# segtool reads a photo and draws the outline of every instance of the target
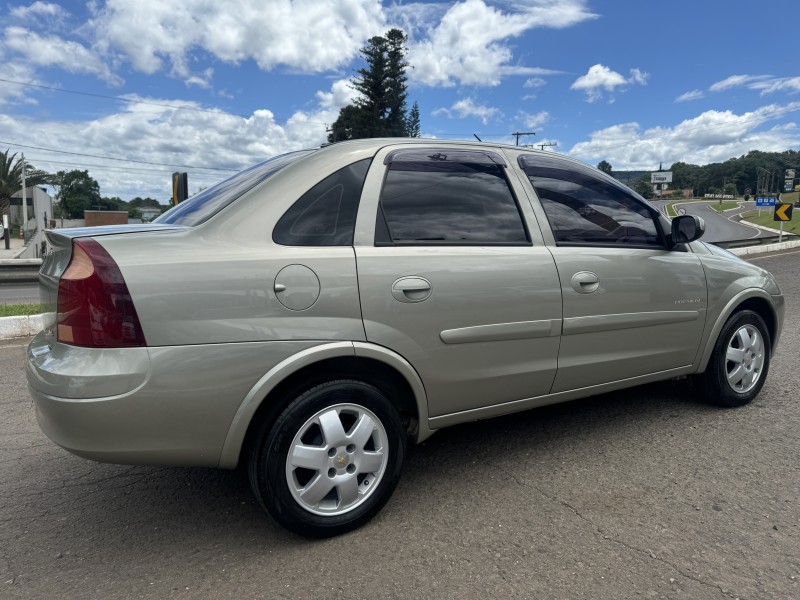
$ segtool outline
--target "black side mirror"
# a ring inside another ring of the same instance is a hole
[[[703,219],[701,217],[693,215],[680,215],[673,219],[671,225],[671,241],[673,246],[688,243],[697,240],[704,234],[705,226]]]

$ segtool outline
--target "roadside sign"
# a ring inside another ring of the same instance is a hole
[[[793,205],[790,203],[782,203],[775,206],[774,217],[774,221],[787,222],[792,220],[792,209]]]
[[[685,208],[681,208],[683,207],[677,209],[677,215],[681,216],[686,214],[686,212]]]
[[[774,206],[776,203],[776,197],[756,197],[756,206]]]

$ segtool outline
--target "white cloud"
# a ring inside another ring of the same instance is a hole
[[[780,91],[786,91],[790,93],[795,93],[800,92],[800,77],[793,77],[789,78],[777,78],[753,83],[750,85],[751,89],[761,90],[761,95],[764,95]]]
[[[505,12],[486,4],[484,0],[464,0],[451,6],[425,39],[410,44],[408,58],[414,69],[410,75],[416,81],[425,85],[450,87],[459,83],[465,85],[496,86],[506,75],[541,75],[555,72],[546,70],[510,64],[513,56],[512,49],[507,42],[531,29],[539,27],[564,28],[595,17],[587,8],[585,0],[530,0],[525,3],[518,2],[511,4],[513,11]]]
[[[396,3],[390,3],[384,7],[387,22],[402,29],[410,39],[421,39],[427,37],[432,23],[438,23],[451,7],[451,2],[403,2],[402,4]]]
[[[156,164],[147,165],[87,157],[75,157],[38,150],[24,150],[33,164],[48,171],[86,169],[99,182],[103,196],[118,196],[124,199],[149,196],[166,202],[171,193],[170,173],[182,169],[189,173],[189,188],[193,193],[200,186],[208,187],[241,169],[279,153],[318,146],[326,139],[325,124],[334,121],[339,111],[334,105],[347,94],[341,82],[334,82],[330,92],[317,93],[318,104],[310,110],[294,112],[285,122],[278,122],[272,110],[260,109],[245,117],[218,110],[203,110],[202,105],[174,99],[126,96],[128,100],[141,100],[158,104],[128,103],[120,112],[87,121],[62,121],[13,117],[0,113],[0,129],[9,140],[28,140],[31,131],[46,132],[36,145],[57,149],[76,149],[85,154],[132,159]],[[235,171],[207,170],[198,167],[211,167]],[[172,108],[162,105],[183,106],[194,110]],[[170,165],[189,165],[196,168],[183,168]]]
[[[12,81],[23,81],[35,84],[42,83],[36,79],[28,66],[18,61],[6,61],[0,51],[0,78]],[[27,103],[28,104],[35,104],[36,102],[31,96],[29,90],[24,86],[0,82],[0,106],[10,101]]]
[[[66,40],[56,36],[43,36],[33,31],[21,27],[14,26],[4,29],[3,43],[6,48],[14,51],[23,57],[24,61],[35,67],[58,67],[71,72],[95,74],[110,83],[117,84],[121,81],[100,58],[89,48],[77,42]]]
[[[736,87],[746,87],[752,90],[760,91],[761,96],[782,91],[792,93],[800,92],[800,77],[785,77],[781,78],[768,75],[734,75],[711,85],[709,91],[721,91]]]
[[[589,68],[587,74],[580,77],[572,84],[570,89],[584,91],[587,97],[587,101],[592,102],[602,99],[605,93],[612,94],[618,89],[622,89],[631,84],[646,85],[649,75],[637,68],[631,69],[631,76],[627,79],[619,73],[601,64],[596,64]]]
[[[330,92],[319,91],[315,94],[321,107],[325,109],[329,109],[338,110],[352,103],[359,94],[351,85],[349,80],[342,79],[337,81],[332,84]]]
[[[524,83],[523,88],[537,88],[546,85],[546,80],[538,77],[533,77],[535,78],[530,78]]]
[[[685,120],[672,128],[658,127],[644,130],[636,123],[621,124],[591,133],[589,141],[576,144],[568,153],[591,163],[607,159],[618,169],[648,169],[662,162],[668,164],[678,161],[699,164],[723,161],[756,149],[764,151],[781,151],[800,144],[800,132],[792,122],[765,130],[761,127],[769,122],[800,110],[800,102],[793,102],[785,105],[770,105],[738,115],[728,111],[707,111],[692,119]]]
[[[186,87],[194,86],[192,85],[205,89],[209,89],[211,86],[211,81],[214,72],[213,68],[207,68],[200,74],[195,74],[188,77],[185,81]]]
[[[704,98],[704,93],[700,90],[691,90],[693,91],[686,92],[675,99],[676,103],[691,101]]]
[[[519,111],[516,118],[522,123],[525,128],[533,129],[538,128],[550,120],[550,115],[547,111],[543,111],[533,114],[527,113],[523,111]]]
[[[17,6],[10,9],[9,14],[13,17],[22,20],[26,20],[36,16],[55,17],[62,17],[68,13],[59,5],[53,3],[43,2],[38,0],[29,6]]]
[[[648,80],[650,76],[649,73],[644,72],[637,68],[632,68],[630,71],[631,75],[628,81],[633,84],[646,85]]]
[[[600,87],[604,88],[609,91],[613,91],[615,87],[621,86],[627,83],[626,79],[620,74],[601,64],[596,64],[589,69],[586,75],[581,76],[572,84],[571,89],[584,90],[588,91]]]
[[[756,82],[771,78],[771,76],[765,75],[754,76],[746,75],[734,75],[715,83],[709,87],[709,91],[715,92],[716,91],[721,91],[735,87],[744,86],[754,82]]]
[[[188,66],[195,53],[205,51],[224,62],[236,63],[252,58],[264,71],[282,65],[305,72],[323,72],[346,64],[354,57],[365,40],[385,30],[385,21],[380,2],[376,0],[273,0],[266,4],[261,0],[240,0],[233,7],[230,3],[211,0],[187,0],[177,3],[160,0],[108,0],[101,8],[97,9],[90,23],[100,49],[121,54],[129,60],[137,70],[151,74],[164,68],[164,61],[169,61],[171,73],[183,77],[189,74]]]
[[[502,113],[499,109],[482,104],[478,104],[471,98],[467,98],[458,101],[449,108],[441,108],[437,109],[432,112],[433,116],[446,115],[452,118],[454,114],[460,118],[477,117],[485,125],[492,119],[498,118],[502,117]]]

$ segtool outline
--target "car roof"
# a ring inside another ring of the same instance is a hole
[[[520,152],[528,154],[546,156],[551,160],[556,160],[591,168],[595,172],[602,173],[595,166],[575,158],[549,150],[543,150],[503,143],[488,142],[473,140],[444,140],[436,138],[425,138],[392,137],[388,138],[369,138],[336,142],[325,144],[320,148],[326,152],[350,152],[356,148],[363,150],[372,150],[376,152],[385,146],[408,145],[436,146],[452,148],[463,147],[493,149],[502,149]]]

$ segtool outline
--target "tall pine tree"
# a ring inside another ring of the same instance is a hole
[[[377,36],[370,38],[361,53],[366,63],[366,67],[358,69],[357,74],[351,82],[352,87],[360,94],[354,103],[341,109],[328,137],[329,143],[351,139],[393,136],[398,137],[409,135],[409,128],[412,117],[407,114],[407,75],[406,47],[407,37],[400,29],[391,29],[383,36]],[[415,131],[419,132],[419,111],[417,106]]]
[[[407,110],[406,106],[407,90],[406,68],[409,66],[405,58],[407,50],[405,46],[408,37],[399,29],[391,29],[386,35],[387,48],[386,95],[387,113],[385,117],[386,128],[389,136],[398,137],[407,135]]]
[[[406,135],[409,137],[419,138],[421,134],[420,131],[420,116],[418,103],[415,101],[411,109],[407,120]]]

